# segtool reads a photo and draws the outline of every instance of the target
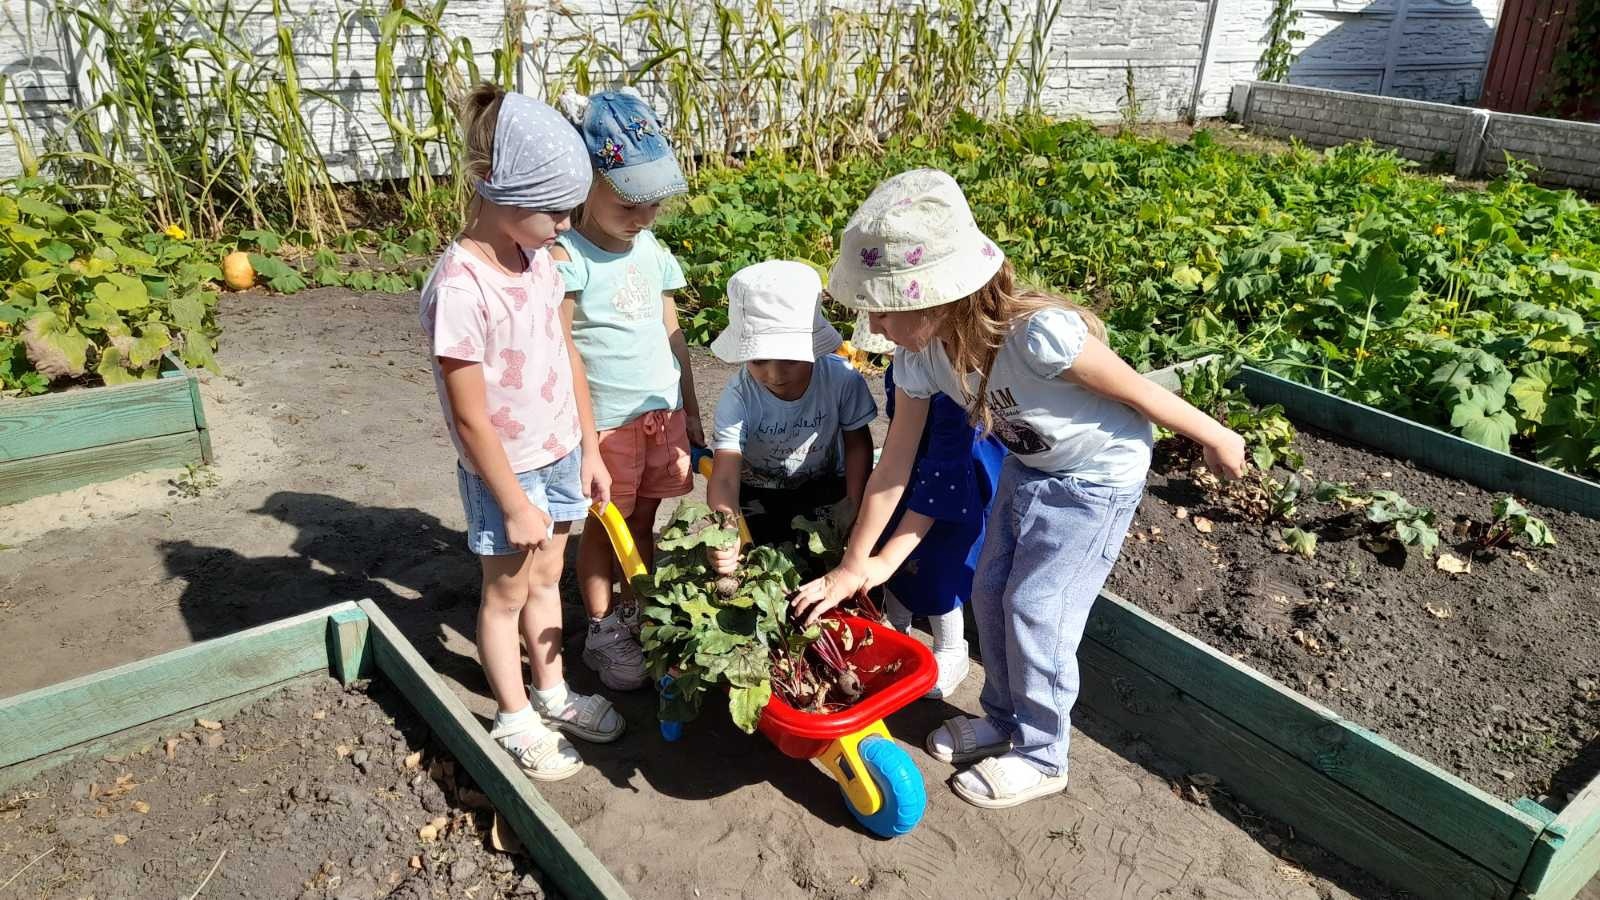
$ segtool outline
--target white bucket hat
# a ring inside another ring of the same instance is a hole
[[[842,238],[840,256],[829,278],[830,294],[845,305],[867,313],[927,309],[967,297],[988,283],[1005,260],[999,248],[979,229],[961,189],[949,174],[935,169],[916,169],[891,177],[877,187],[849,221]],[[870,333],[858,323],[857,334]]]
[[[821,310],[822,282],[816,270],[806,263],[786,260],[771,260],[745,267],[734,274],[728,283],[729,325],[711,344],[712,352],[725,362],[736,363],[766,359],[812,362],[834,351],[843,342],[840,333],[823,318]]]

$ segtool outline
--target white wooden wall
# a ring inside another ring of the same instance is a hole
[[[1223,114],[1233,84],[1254,77],[1273,0],[1065,0],[1047,38],[1043,108],[1051,114],[1115,122],[1124,106],[1126,72],[1132,69],[1143,118],[1158,122]],[[1474,100],[1490,47],[1499,0],[1300,0],[1302,40],[1290,82],[1445,102]],[[311,127],[336,176],[348,180],[401,175],[373,76],[379,20],[346,0],[286,0],[303,87],[327,96],[305,102]],[[15,129],[33,146],[62,128],[75,105],[93,101],[94,86],[86,83],[84,55],[63,23],[52,18],[50,0],[0,0],[0,74],[10,79],[3,101]],[[531,52],[518,62],[522,90],[541,94],[549,77],[563,68],[560,53],[586,28],[622,51],[631,66],[649,56],[638,29],[623,22],[644,0],[568,0],[561,15],[551,0],[527,0],[519,30]],[[501,43],[508,0],[451,0],[445,15],[446,31],[469,39],[485,75],[493,72],[491,51]],[[273,52],[271,19],[260,6],[243,30],[264,55]],[[0,131],[0,177],[18,171],[18,153],[8,134]],[[1042,0],[1009,4],[1015,30],[1029,27]],[[398,52],[407,86],[420,88],[422,71],[403,45]],[[791,16],[816,8],[817,0],[780,0]],[[832,0],[833,7],[876,8],[876,0]],[[1023,100],[1020,75],[1011,80],[1009,103]],[[1019,31],[996,36],[1002,55]]]

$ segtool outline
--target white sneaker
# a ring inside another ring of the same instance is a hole
[[[599,620],[591,620],[582,656],[583,662],[598,673],[603,685],[613,690],[625,691],[638,689],[646,683],[646,666],[642,647],[639,641],[621,620],[618,613],[614,612]]]
[[[530,714],[524,722],[497,724],[489,736],[511,755],[523,772],[532,779],[544,781],[555,781],[567,778],[581,770],[583,763],[576,750],[558,731],[548,726],[536,715]]]
[[[934,656],[937,665],[938,677],[935,685],[923,696],[928,699],[943,699],[952,696],[971,671],[968,645],[964,640],[959,646],[935,651]]]

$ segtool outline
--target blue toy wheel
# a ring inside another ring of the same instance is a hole
[[[883,796],[883,804],[875,814],[864,815],[845,797],[846,804],[860,823],[870,831],[881,837],[890,838],[907,834],[920,822],[926,807],[926,791],[921,773],[908,754],[893,741],[874,734],[859,743],[858,754],[867,770],[864,774],[872,779]]]

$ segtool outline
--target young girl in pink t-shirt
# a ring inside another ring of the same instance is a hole
[[[570,523],[584,518],[590,501],[607,501],[610,480],[600,459],[586,382],[573,376],[576,353],[559,317],[565,289],[547,248],[569,227],[568,214],[586,195],[592,178],[584,146],[572,126],[549,106],[485,83],[469,96],[463,114],[468,169],[477,186],[466,226],[437,263],[421,293],[421,320],[429,339],[437,390],[458,458],[457,478],[466,516],[468,547],[481,558],[483,584],[477,624],[480,658],[499,711],[491,734],[531,778],[554,781],[574,774],[583,763],[561,732],[599,743],[617,739],[624,721],[604,698],[574,694],[565,685],[561,655],[561,614],[558,586]],[[531,701],[522,679],[519,633],[527,648],[533,673]]]

